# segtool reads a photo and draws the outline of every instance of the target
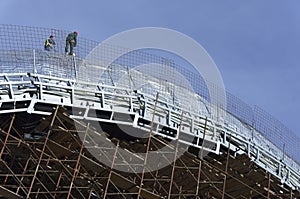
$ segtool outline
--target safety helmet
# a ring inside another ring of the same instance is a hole
[[[75,35],[78,35],[78,32],[77,31],[73,33],[77,34]]]

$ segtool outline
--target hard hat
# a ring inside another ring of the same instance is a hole
[[[76,30],[75,34],[78,35],[78,32]]]

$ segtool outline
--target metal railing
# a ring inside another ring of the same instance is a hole
[[[111,56],[115,53],[128,52],[126,48],[105,44],[105,53],[89,56],[91,51],[100,43],[80,37],[80,33],[78,39],[78,45],[75,49],[78,77],[75,77],[74,59],[64,55],[65,36],[72,31],[63,31],[55,29],[22,26],[8,25],[0,25],[0,74],[22,72],[36,73],[54,77],[76,79],[80,81],[99,83],[106,85],[115,85],[133,89],[139,89],[150,95],[154,95],[158,90],[167,101],[174,104],[183,106],[184,108],[192,110],[204,108],[209,108],[209,106],[201,107],[197,101],[201,100],[205,103],[209,103],[210,99],[205,83],[202,77],[168,59],[141,51],[131,51],[118,58],[112,63],[107,65]],[[299,146],[300,140],[297,136],[279,121],[269,114],[258,107],[251,107],[233,95],[227,92],[227,107],[216,107],[220,109],[225,109],[229,114],[225,119],[229,125],[239,128],[242,134],[249,131],[245,129],[252,128],[258,130],[261,134],[252,134],[253,140],[261,141],[257,138],[262,136],[271,142],[263,145],[271,146],[283,159],[300,162]],[[165,68],[173,68],[175,71],[170,74],[168,79],[165,78],[163,72],[159,72],[154,68],[149,67],[141,71],[135,67],[146,64],[150,65],[156,63]],[[54,35],[57,44],[54,51],[49,52],[43,50],[44,41],[50,34]],[[187,99],[185,90],[193,91],[202,98],[196,97],[187,102],[181,99]],[[177,73],[180,73],[190,84],[188,85],[181,82],[177,82]]]
[[[151,94],[149,94],[127,88],[98,83],[91,83],[64,78],[55,77],[36,73],[10,73],[6,74],[0,74],[1,85],[0,102],[0,113],[25,112],[36,114],[50,115],[53,109],[51,107],[61,105],[65,107],[72,108],[72,118],[82,120],[95,121],[132,126],[148,132],[152,119],[155,127],[152,133],[172,140],[176,140],[187,145],[200,149],[203,136],[203,126],[206,126],[206,135],[205,142],[211,143],[207,146],[203,146],[206,151],[217,154],[223,153],[220,146],[228,147],[228,139],[231,140],[231,149],[234,153],[247,154],[249,158],[261,167],[294,189],[300,190],[300,166],[289,157],[285,157],[281,150],[266,139],[260,133],[249,126],[244,124],[237,118],[228,113],[228,119],[224,123],[220,123],[212,118],[210,113],[204,110],[207,108],[216,108],[210,104],[199,101],[197,102],[203,106],[198,109],[188,110],[183,108],[180,104],[176,105],[171,101],[166,100],[162,92],[157,99]],[[124,115],[120,118],[113,115]],[[155,114],[154,109],[157,100],[157,104]]]

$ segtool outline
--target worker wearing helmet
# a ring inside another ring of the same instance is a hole
[[[71,34],[70,32],[66,38],[66,42],[65,51],[66,55],[68,52],[69,45],[70,47],[70,51],[69,55],[74,55],[73,52],[73,48],[76,47],[77,43],[77,38],[78,32],[72,32]]]
[[[54,48],[52,47],[57,44],[55,42],[54,40],[54,36],[53,35],[49,35],[51,36],[45,40],[44,47],[45,50],[49,51]]]

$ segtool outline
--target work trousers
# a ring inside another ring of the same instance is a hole
[[[70,54],[73,54],[73,49],[75,46],[75,41],[73,40],[66,40],[65,52],[67,53],[70,45]]]

